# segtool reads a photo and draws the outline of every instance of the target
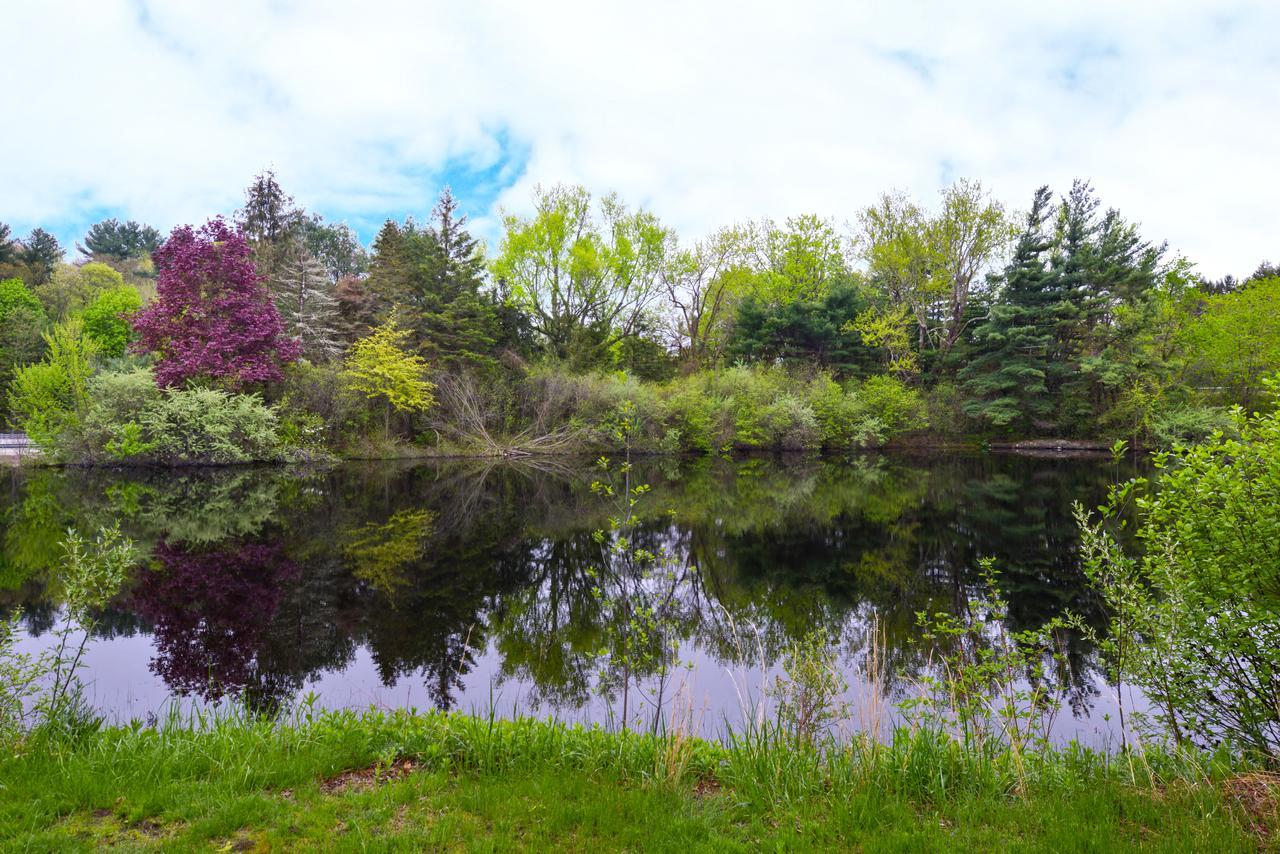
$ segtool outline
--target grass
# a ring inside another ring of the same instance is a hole
[[[1083,750],[1051,752],[1020,764],[1020,775],[996,752],[974,758],[945,738],[905,732],[884,748],[863,743],[825,753],[757,731],[721,745],[675,735],[656,737],[530,720],[505,721],[434,713],[312,713],[306,710],[284,723],[234,717],[166,721],[162,726],[93,729],[77,734],[34,732],[0,757],[0,845],[6,850],[87,850],[111,845],[129,849],[518,850],[936,850],[941,849],[1025,851],[1166,850],[1249,851],[1275,842],[1274,825],[1230,796],[1226,769],[1209,761],[1155,756],[1135,775],[1123,764]]]

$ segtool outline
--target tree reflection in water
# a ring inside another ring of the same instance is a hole
[[[156,652],[150,666],[176,694],[195,694],[210,700],[243,692],[252,707],[265,708],[291,696],[297,681],[291,675],[264,668],[260,653],[272,629],[286,586],[299,575],[299,566],[285,557],[279,544],[226,544],[219,548],[194,550],[161,542],[154,550],[155,566],[143,572],[129,602],[131,608],[151,624]]]
[[[112,517],[153,554],[104,626],[152,631],[154,669],[174,692],[211,699],[231,694],[263,708],[291,699],[311,679],[348,668],[360,647],[367,648],[379,685],[420,682],[436,707],[454,708],[482,656],[490,659],[494,679],[519,683],[529,701],[553,711],[579,708],[597,691],[596,657],[627,609],[609,608],[588,569],[608,566],[608,549],[591,534],[608,526],[609,507],[590,491],[591,464],[560,461],[529,466],[486,463],[354,464],[308,473],[269,468],[203,472],[14,471],[0,506],[5,526],[0,555],[0,604],[25,604],[34,634],[58,595],[47,583],[48,524],[89,526]],[[635,478],[652,486],[633,534],[639,545],[671,554],[682,581],[672,619],[682,642],[722,668],[774,663],[789,640],[822,625],[858,657],[872,616],[883,633],[889,692],[899,691],[928,665],[928,651],[916,641],[915,614],[920,610],[964,612],[978,587],[977,559],[995,557],[1014,630],[1037,625],[1066,608],[1097,619],[1079,571],[1070,502],[1096,503],[1119,475],[1110,461],[878,455],[845,460],[805,458],[657,459],[637,463]],[[1071,638],[1067,697],[1078,714],[1087,714],[1097,689],[1090,650]],[[615,576],[620,592],[636,581]]]

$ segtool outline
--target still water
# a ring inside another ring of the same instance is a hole
[[[32,470],[10,472],[1,499],[0,609],[23,608],[22,650],[44,649],[61,617],[55,571],[61,534],[70,526],[89,533],[117,519],[146,556],[100,621],[83,673],[88,699],[111,720],[146,719],[170,707],[236,701],[271,708],[313,693],[324,707],[431,707],[616,723],[622,712],[647,722],[678,709],[708,736],[769,707],[767,691],[792,640],[825,627],[849,683],[850,727],[868,726],[877,705],[890,710],[937,667],[916,623],[917,611],[971,614],[980,595],[979,558],[995,558],[1010,629],[1034,628],[1066,609],[1103,628],[1079,568],[1072,502],[1097,505],[1108,485],[1135,472],[1108,459],[1049,459],[1014,456],[876,454],[853,458],[639,459],[629,482],[650,486],[638,501],[632,545],[662,556],[656,566],[636,567],[597,534],[619,515],[618,502],[591,488],[602,477],[591,461],[351,463],[324,470],[257,468],[176,471]],[[1053,727],[1055,738],[1104,745],[1114,741],[1115,689],[1103,682],[1093,650],[1080,638],[1064,634],[1065,663],[1055,681],[1064,708]],[[638,601],[659,606],[656,631],[637,631]],[[660,671],[661,650],[673,647],[675,665]]]

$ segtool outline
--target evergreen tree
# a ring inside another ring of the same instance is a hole
[[[1098,228],[1096,213],[1099,203],[1087,181],[1076,180],[1058,208],[1054,244],[1051,252],[1050,275],[1057,278],[1056,284],[1064,299],[1056,330],[1056,355],[1070,359],[1084,350],[1084,339],[1090,330],[1096,326],[1105,308],[1105,294],[1099,292],[1092,277],[1094,241]]]
[[[340,332],[341,318],[332,280],[324,267],[304,250],[299,258],[286,266],[272,281],[275,301],[287,334],[299,340],[303,355],[315,362],[327,361],[341,354],[343,349]]]
[[[1151,328],[1151,301],[1155,294],[1158,267],[1163,247],[1154,247],[1140,237],[1135,226],[1125,222],[1117,211],[1111,208],[1092,229],[1088,243],[1074,250],[1081,260],[1071,266],[1081,272],[1073,294],[1075,328],[1066,336],[1071,370],[1060,394],[1060,421],[1088,431],[1116,402],[1117,396],[1136,381],[1138,369],[1150,376],[1164,367],[1153,363],[1154,351],[1140,353],[1137,345],[1145,329]]]
[[[452,195],[450,188],[446,186],[432,212],[431,221],[426,231],[433,243],[425,284],[427,290],[444,302],[451,301],[464,292],[477,293],[483,283],[485,261],[478,241],[466,231],[467,216],[457,214],[459,203]]]
[[[377,323],[377,315],[375,301],[365,279],[353,275],[343,276],[334,289],[339,318],[338,331],[344,343],[349,344],[367,335]]]
[[[368,275],[365,287],[378,315],[385,316],[395,306],[408,307],[413,303],[412,270],[409,242],[416,229],[412,221],[408,221],[403,227],[389,218],[381,228],[373,243]]]
[[[303,231],[304,213],[295,203],[293,198],[285,193],[271,170],[267,170],[254,178],[245,191],[245,205],[237,212],[235,222],[252,249],[254,265],[259,274],[269,280],[273,280],[300,257],[303,251]]]
[[[1057,344],[1066,306],[1060,278],[1047,267],[1048,255],[1053,243],[1044,226],[1051,214],[1051,195],[1047,186],[1038,189],[1012,258],[1002,275],[1003,288],[987,319],[973,331],[973,360],[959,373],[968,398],[964,406],[966,413],[987,424],[1004,429],[1027,428],[1042,432],[1056,428],[1054,396],[1064,371]]]
[[[0,222],[0,264],[7,264],[15,260],[17,255],[14,244],[11,237],[11,230],[8,224]]]
[[[33,284],[38,286],[48,282],[52,276],[54,268],[63,257],[64,251],[55,237],[41,228],[35,228],[23,245],[22,259],[31,268],[33,275]]]
[[[443,365],[457,362],[488,363],[498,335],[497,322],[491,303],[481,294],[484,272],[484,258],[478,242],[466,229],[467,218],[457,213],[458,203],[446,186],[433,210],[431,220],[426,229],[411,236],[420,260],[411,274],[416,293],[417,326],[423,352],[432,360]]]
[[[113,217],[93,225],[89,228],[82,246],[77,246],[78,251],[87,257],[97,257],[122,261],[132,258],[150,255],[161,243],[163,236],[154,228],[131,220],[123,224]]]
[[[820,298],[798,299],[781,303],[764,301],[754,296],[747,296],[739,306],[726,349],[731,358],[749,361],[772,362],[778,360],[819,365],[852,375],[860,375],[875,369],[880,360],[875,349],[866,345],[859,334],[846,330],[867,307],[867,301],[856,281],[847,277],[832,285]]]
[[[245,238],[252,243],[276,243],[292,237],[300,224],[302,213],[296,206],[293,198],[285,193],[277,180],[273,170],[268,169],[256,176],[246,190],[244,206],[236,213],[235,221]]]

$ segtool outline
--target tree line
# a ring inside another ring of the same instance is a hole
[[[1013,211],[974,181],[958,180],[930,204],[889,192],[859,210],[845,227],[813,214],[736,223],[691,242],[649,212],[571,185],[536,188],[530,215],[504,214],[497,248],[488,253],[447,187],[424,220],[386,221],[367,250],[350,228],[302,209],[268,170],[253,179],[236,214],[162,235],[150,225],[109,219],[91,226],[69,264],[57,239],[39,227],[19,241],[0,223],[0,368],[10,420],[65,457],[198,458],[211,453],[171,437],[180,395],[203,391],[247,411],[237,395],[250,394],[263,411],[252,420],[288,446],[342,447],[358,436],[498,446],[497,436],[549,436],[571,426],[606,435],[624,403],[639,408],[639,441],[658,448],[831,447],[875,443],[905,430],[985,436],[1121,436],[1152,445],[1203,436],[1226,424],[1229,405],[1259,406],[1264,376],[1280,367],[1280,271],[1264,263],[1246,280],[1205,281],[1187,259],[1150,239],[1081,180],[1059,196],[1042,186],[1022,213]],[[235,459],[237,438],[204,437]]]

